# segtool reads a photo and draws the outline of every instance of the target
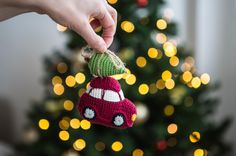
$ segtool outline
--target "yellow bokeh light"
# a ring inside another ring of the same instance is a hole
[[[38,126],[43,130],[47,130],[49,127],[49,121],[45,119],[40,119],[38,123]]]
[[[177,50],[176,46],[172,43],[171,42],[167,42],[163,44],[163,46],[164,52],[167,57],[171,57],[177,54]]]
[[[72,119],[70,122],[70,126],[74,129],[78,129],[80,126],[80,120],[76,118]]]
[[[136,81],[136,76],[132,74],[131,74],[128,76],[127,77],[125,80],[128,85],[133,85]]]
[[[69,127],[69,122],[67,120],[63,119],[59,122],[59,127],[64,130],[67,130]]]
[[[88,89],[90,85],[90,82],[88,82],[86,86],[86,89]]]
[[[151,58],[156,58],[158,55],[158,50],[155,48],[149,48],[148,51],[148,56]]]
[[[175,106],[170,105],[166,105],[168,106],[165,106],[164,110],[164,114],[167,116],[169,116],[173,115],[175,110],[174,107]]]
[[[123,146],[123,145],[120,141],[117,141],[113,142],[113,143],[111,147],[113,151],[118,152],[121,150],[122,150]]]
[[[158,29],[163,30],[167,28],[167,22],[163,19],[159,19],[158,21],[157,19],[156,25]]]
[[[122,30],[127,31],[125,32],[130,33],[134,31],[135,27],[133,23],[129,21],[123,21],[121,24],[121,26]]]
[[[143,150],[139,149],[135,149],[132,154],[132,156],[143,156],[144,154]]]
[[[63,104],[65,110],[70,111],[74,108],[74,103],[70,100],[65,100]]]
[[[167,40],[167,36],[163,33],[157,33],[156,37],[156,41],[161,44],[165,43]]]
[[[170,71],[169,70],[165,70],[162,74],[162,78],[165,82],[166,81],[169,79],[171,79],[172,75]]]
[[[177,56],[173,56],[169,59],[169,63],[174,67],[176,67],[179,63],[179,58]]]
[[[126,69],[126,73],[124,73],[122,78],[125,79],[129,76],[130,76],[131,72],[127,67]]]
[[[117,80],[120,80],[123,76],[123,74],[115,74],[117,75],[112,75],[111,77]]]
[[[118,0],[107,0],[109,4],[116,4]]]
[[[91,123],[87,120],[83,119],[80,123],[81,128],[85,130],[87,130],[91,127]]]
[[[209,83],[210,82],[210,78],[209,74],[205,73],[203,74],[202,74],[200,78],[203,85],[204,83],[205,85]]]
[[[102,142],[100,141],[95,144],[95,149],[98,151],[103,151],[105,148],[105,144]]]
[[[205,153],[203,149],[196,149],[194,152],[194,156],[205,156],[207,155],[203,153]]]
[[[62,62],[58,64],[57,67],[58,72],[63,74],[64,73],[66,72],[68,68],[67,66],[68,65],[63,62]]]
[[[149,86],[146,84],[141,84],[138,89],[139,93],[142,95],[143,95],[147,94],[149,90]]]
[[[69,134],[67,131],[60,131],[59,133],[59,137],[62,141],[66,141],[69,140],[70,135]]]
[[[86,147],[86,143],[85,140],[81,139],[77,139],[74,143],[73,146],[76,151],[80,151],[84,149]]]
[[[67,27],[63,26],[59,24],[57,24],[57,30],[61,32],[63,32],[67,30]]]
[[[79,73],[76,74],[75,79],[78,84],[80,84],[84,83],[86,78],[84,74],[79,72]]]
[[[54,85],[58,84],[62,84],[62,80],[61,77],[57,76],[54,76],[52,79],[52,84]]]
[[[65,81],[67,85],[67,86],[72,87],[74,86],[76,82],[74,77],[72,75],[68,75],[70,76],[67,76]]]
[[[79,88],[78,94],[80,98],[86,91],[86,89],[82,88],[80,90]]]
[[[187,72],[184,72],[182,76],[183,80],[187,83],[191,81],[192,79],[192,73],[189,71],[185,71]]]
[[[150,94],[155,94],[158,90],[155,83],[153,83],[149,85],[149,90]]]
[[[175,84],[175,83],[173,79],[168,79],[167,81],[166,79],[165,85],[168,90],[169,88],[169,90],[174,88]]]
[[[165,88],[165,81],[161,79],[159,80],[157,80],[156,85],[157,88],[160,89],[160,90]]]
[[[56,86],[55,84],[53,89],[55,94],[58,95],[62,95],[64,92],[64,86],[60,84],[56,84]]]
[[[195,143],[199,141],[201,137],[200,133],[196,131],[194,132],[192,132],[189,136],[189,140],[193,143]]]
[[[141,56],[137,58],[136,61],[137,66],[142,68],[145,67],[147,62],[145,58]]]
[[[191,84],[193,88],[197,88],[200,87],[201,83],[201,81],[199,77],[194,77],[191,82]]]
[[[169,134],[175,134],[177,132],[178,128],[178,127],[175,123],[171,123],[173,124],[168,125],[167,130]]]

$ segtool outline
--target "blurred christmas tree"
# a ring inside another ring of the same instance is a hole
[[[126,97],[134,101],[137,107],[138,117],[134,127],[126,130],[112,129],[97,125],[91,125],[88,121],[81,118],[76,108],[77,101],[81,95],[85,92],[91,78],[89,71],[85,62],[80,54],[80,48],[86,44],[77,34],[59,25],[58,26],[58,31],[67,31],[69,36],[68,46],[71,52],[67,53],[63,53],[57,52],[51,56],[46,58],[44,64],[45,64],[46,76],[44,80],[45,88],[45,95],[41,102],[36,103],[31,110],[29,114],[29,119],[31,120],[25,133],[25,141],[19,148],[22,155],[37,156],[79,156],[126,155],[140,156],[144,155],[151,156],[155,155],[166,156],[186,156],[190,155],[199,156],[205,156],[209,155],[218,156],[230,155],[230,145],[224,142],[223,136],[225,131],[231,122],[227,119],[220,123],[215,123],[208,118],[215,110],[218,100],[214,97],[208,95],[218,87],[208,84],[211,78],[205,73],[197,77],[194,59],[189,54],[183,47],[177,46],[177,41],[173,38],[176,34],[176,25],[172,19],[173,14],[171,10],[163,8],[164,0],[107,0],[111,5],[116,8],[119,14],[117,32],[112,47],[126,64],[129,73],[122,75],[116,75],[115,78],[119,79]]]

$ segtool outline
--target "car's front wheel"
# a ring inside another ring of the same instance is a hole
[[[94,109],[89,107],[85,107],[83,113],[84,118],[88,119],[89,120],[95,119],[96,115],[96,113]]]
[[[122,126],[124,124],[125,120],[124,115],[122,114],[116,114],[113,118],[113,124],[118,127]]]

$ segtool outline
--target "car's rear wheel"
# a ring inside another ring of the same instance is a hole
[[[122,126],[125,122],[125,119],[123,114],[116,114],[115,116],[114,114],[113,120],[113,124],[118,127]]]
[[[83,113],[84,118],[88,119],[89,120],[95,119],[96,115],[96,113],[94,109],[89,107],[85,107]]]

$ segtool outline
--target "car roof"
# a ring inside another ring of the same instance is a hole
[[[90,86],[94,88],[101,88],[106,90],[110,90],[114,91],[119,92],[121,89],[120,85],[118,81],[111,77],[106,77],[100,78],[102,77],[97,77],[93,79],[92,79],[90,83]]]

